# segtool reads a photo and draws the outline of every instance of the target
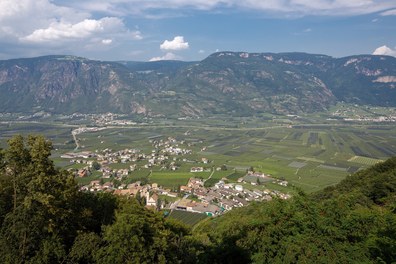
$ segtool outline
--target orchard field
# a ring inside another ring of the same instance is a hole
[[[287,180],[290,186],[295,186],[307,192],[313,192],[338,182],[349,174],[396,155],[396,126],[392,123],[352,123],[337,121],[328,121],[317,118],[314,123],[306,119],[293,120],[285,117],[270,121],[262,119],[229,119],[163,120],[145,124],[126,126],[109,126],[100,131],[80,133],[76,137],[79,143],[79,151],[89,151],[96,152],[108,148],[113,150],[138,149],[143,153],[150,154],[153,150],[153,140],[165,140],[170,137],[176,139],[179,147],[191,150],[190,154],[170,157],[178,166],[177,171],[165,170],[158,166],[144,168],[145,162],[137,162],[137,169],[129,174],[129,182],[144,179],[150,182],[156,182],[165,187],[173,189],[186,183],[190,177],[199,177],[207,181],[205,186],[212,186],[219,180],[225,178],[234,183],[251,167],[256,171],[272,175],[275,178]],[[70,163],[60,157],[63,153],[76,151],[76,145],[71,134],[72,130],[82,126],[80,124],[70,125],[53,122],[17,123],[11,122],[0,127],[0,138],[1,146],[6,147],[6,139],[15,134],[43,134],[54,142],[53,158],[56,165],[67,168],[83,166]],[[206,171],[191,173],[190,168],[199,166],[204,167]],[[115,168],[128,168],[132,163],[120,164],[110,165]],[[227,171],[219,171],[218,168],[225,165]],[[272,188],[285,189],[276,185]],[[204,165],[203,158],[209,160]]]

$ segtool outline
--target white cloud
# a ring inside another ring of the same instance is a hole
[[[106,17],[99,20],[90,19],[86,19],[78,23],[74,24],[62,22],[55,22],[50,24],[48,28],[42,29],[37,29],[32,33],[25,37],[21,38],[21,40],[33,42],[51,42],[55,41],[60,40],[64,41],[68,39],[83,39],[88,37],[93,36],[98,33],[109,33],[114,31],[121,31],[124,26],[122,22],[119,18],[110,17]]]
[[[237,2],[234,0],[229,1],[227,0],[107,0],[106,4],[102,3],[98,3],[98,0],[69,0],[68,3],[78,9],[86,10],[92,12],[110,12],[114,14],[121,14],[126,15],[135,14],[143,14],[143,12],[147,10],[164,9],[175,10],[181,8],[185,8],[203,10],[210,10],[221,5],[231,5],[227,2]]]
[[[166,17],[195,15],[194,10],[209,11],[213,13],[222,12],[261,12],[263,17],[295,17],[308,15],[339,16],[357,15],[373,13],[385,16],[396,15],[396,0],[249,0],[105,0],[0,0],[0,46],[1,56],[9,57],[39,55],[51,53],[68,53],[93,54],[97,50],[118,51],[109,55],[124,52],[123,48],[141,49],[146,48],[145,43],[134,46],[135,41],[153,38],[146,32],[141,32],[139,28],[128,27],[124,20],[146,18],[160,19]],[[181,35],[173,39],[164,41],[161,45],[161,50],[168,52],[189,49],[189,44]],[[170,59],[166,54],[161,58]],[[118,50],[112,49],[117,46]]]
[[[173,53],[169,52],[167,53],[163,56],[159,57],[154,57],[149,60],[149,61],[153,61],[168,60],[179,60],[182,58]]]
[[[271,0],[267,1],[257,0],[248,0],[244,1],[240,1],[240,5],[244,5],[246,8],[259,9],[263,11],[274,12],[282,14],[297,15],[317,15],[334,16],[357,15],[373,13],[396,7],[396,4],[394,0],[384,0],[380,1],[374,0],[317,0],[314,1],[310,0],[293,0],[285,1]]]
[[[388,47],[385,44],[384,46],[378,47],[373,53],[373,55],[385,55],[392,56],[396,57],[396,48],[394,49],[392,49]]]
[[[181,50],[188,49],[189,47],[189,43],[184,41],[184,37],[182,36],[177,36],[172,40],[170,41],[166,40],[160,45],[160,49],[163,50]]]
[[[107,45],[113,44],[111,43],[113,42],[112,39],[103,39],[102,42],[102,44]]]
[[[205,52],[205,50],[202,50],[202,49],[197,52],[200,54],[206,53]]]
[[[271,3],[273,1],[268,1],[252,0],[253,5],[262,2],[269,3],[269,5],[263,6],[262,10],[270,11],[301,16],[302,15],[315,15],[334,16],[357,15],[373,13],[383,10],[391,6],[396,6],[395,2],[392,0],[386,0],[379,4],[378,1],[368,0],[314,0],[316,1],[308,0],[275,1],[280,5],[275,5],[275,8],[272,8]]]
[[[0,0],[0,50],[5,51],[7,50],[8,58],[23,56],[37,56],[51,53],[64,54],[71,54],[82,53],[87,54],[115,47],[115,42],[119,45],[127,42],[131,43],[134,41],[143,39],[142,33],[136,29],[132,30],[128,29],[122,18],[111,16],[96,16],[88,10],[80,9],[75,8],[73,1],[63,0]]]
[[[11,0],[0,0],[0,21],[4,22],[8,20],[8,19],[17,20],[27,15],[31,15],[35,18],[39,18],[37,17],[42,16],[47,19],[50,14],[56,13],[57,15],[61,15],[66,13],[70,14],[71,8],[57,6],[53,4],[47,0],[38,0],[34,1],[30,0],[17,0],[19,1]],[[31,20],[32,24],[37,21]]]
[[[51,23],[55,23],[61,21],[71,23],[77,23],[89,17],[89,14],[66,7],[53,5],[49,0],[20,0],[16,1],[12,0],[0,0],[0,37],[4,37],[19,38],[27,35],[40,28],[48,27]]]
[[[138,40],[142,40],[143,38],[142,34],[141,32],[137,30],[137,31],[132,32],[132,35],[133,39]]]
[[[396,2],[393,0],[301,0],[246,0],[242,1],[238,0],[147,0],[107,0],[106,4],[100,3],[96,0],[69,0],[72,5],[84,10],[92,12],[107,12],[113,14],[118,14],[129,15],[131,14],[144,16],[148,18],[152,17],[159,18],[163,14],[173,10],[176,14],[178,9],[212,10],[216,9],[220,9],[224,10],[224,7],[235,9],[251,10],[260,11],[267,13],[275,13],[288,16],[315,15],[338,16],[366,14],[380,12],[395,12],[390,9],[396,9]]]
[[[160,49],[166,51],[173,51],[184,50],[189,48],[189,43],[184,41],[184,37],[182,36],[177,36],[172,40],[166,40],[160,45]],[[169,60],[178,60],[182,59],[181,57],[171,52],[167,52],[164,56],[154,57],[150,59],[150,61]]]
[[[386,11],[381,13],[382,16],[387,16],[396,15],[396,9],[390,9],[392,10],[388,10]]]

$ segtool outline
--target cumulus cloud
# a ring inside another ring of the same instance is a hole
[[[385,44],[384,46],[378,47],[373,53],[373,55],[385,55],[392,56],[396,57],[396,49],[392,49],[388,47]]]
[[[189,43],[184,41],[184,37],[182,36],[177,36],[172,40],[166,40],[160,45],[160,49],[164,51],[175,51],[184,50],[189,48]],[[164,56],[154,57],[150,59],[150,61],[169,60],[178,60],[182,59],[181,57],[171,52],[167,52]]]
[[[16,1],[12,0],[0,0],[0,37],[4,37],[19,38],[28,35],[37,29],[47,27],[52,23],[63,21],[71,23],[77,23],[89,17],[89,14],[66,7],[61,6],[57,6],[47,0],[20,0]]]
[[[55,0],[0,0],[0,49],[7,50],[8,56],[4,57],[27,56],[34,56],[52,53],[61,53],[90,52],[96,50],[102,50],[106,45],[108,49],[112,47],[114,42],[120,43],[130,41],[130,42],[143,39],[141,31],[135,30],[129,30],[121,17],[109,16],[96,16],[88,10],[75,8],[73,1]]]
[[[20,39],[22,40],[34,42],[51,42],[56,40],[79,39],[83,39],[94,35],[98,33],[108,33],[122,29],[124,25],[119,18],[110,17],[106,17],[99,20],[90,19],[86,19],[78,23],[74,24],[62,22],[55,22],[50,24],[48,28],[42,29],[36,29],[34,32],[27,36]]]
[[[181,50],[188,49],[189,47],[189,43],[184,41],[184,37],[182,36],[175,36],[173,40],[169,41],[170,40],[166,40],[160,45],[160,49],[163,50]]]
[[[152,58],[148,61],[152,61],[169,60],[179,60],[182,58],[173,53],[169,52],[164,55],[165,56],[155,57]]]
[[[261,12],[284,14],[288,16],[293,15],[322,15],[333,16],[356,15],[366,14],[380,12],[387,12],[387,10],[396,9],[396,2],[393,0],[335,0],[290,0],[286,1],[282,0],[247,0],[243,1],[235,0],[139,0],[107,0],[106,4],[100,3],[96,0],[87,0],[83,1],[77,0],[69,0],[72,4],[83,10],[104,11],[126,15],[131,14],[140,15],[148,17],[158,17],[160,10],[175,11],[176,14],[178,9],[185,9],[208,10],[229,8],[236,9],[263,11]],[[156,13],[149,13],[154,10]]]

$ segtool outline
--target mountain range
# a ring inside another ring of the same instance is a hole
[[[224,114],[238,116],[248,116],[264,112],[279,114],[290,114],[307,113],[326,110],[337,102],[345,102],[363,105],[396,107],[396,58],[387,56],[359,55],[341,58],[334,58],[329,56],[303,53],[269,53],[217,52],[198,62],[167,61],[147,62],[120,61],[116,62],[98,61],[72,56],[48,56],[24,59],[0,60],[0,112],[13,112],[28,113],[42,111],[53,113],[103,113],[107,112],[153,116],[202,117],[217,114]]]

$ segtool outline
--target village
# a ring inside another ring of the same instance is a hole
[[[186,185],[181,185],[176,189],[167,188],[147,179],[143,179],[131,182],[128,176],[136,170],[151,170],[155,168],[172,172],[178,170],[181,162],[188,163],[194,162],[187,159],[186,155],[192,154],[192,150],[184,147],[190,145],[171,137],[164,139],[149,139],[153,148],[149,154],[142,153],[139,149],[132,148],[116,151],[107,148],[102,150],[64,153],[61,158],[68,159],[71,164],[78,164],[83,167],[79,169],[72,168],[68,169],[75,174],[76,178],[81,179],[89,177],[93,172],[101,176],[80,187],[80,191],[97,192],[107,192],[123,196],[137,198],[149,208],[156,210],[179,210],[205,214],[209,216],[217,216],[234,208],[245,206],[254,201],[268,201],[275,197],[287,200],[291,196],[280,191],[253,187],[269,182],[273,182],[283,186],[287,186],[287,181],[277,180],[266,174],[249,170],[235,182],[231,182],[226,178],[222,178],[212,186],[205,186],[205,182],[210,179],[214,172],[228,169],[225,165],[211,168],[207,166],[211,161],[204,157],[200,159],[201,166],[190,166],[189,173],[197,173],[210,172],[209,178],[205,179],[201,177],[190,177]],[[110,164],[124,164],[127,168],[112,169]],[[248,185],[254,188],[244,188]]]
[[[156,210],[166,209],[188,211],[190,212],[203,213],[209,216],[213,216],[221,214],[234,208],[248,205],[251,201],[269,201],[274,197],[278,197],[282,199],[286,199],[290,198],[290,194],[285,194],[275,190],[271,190],[267,189],[262,191],[257,189],[252,190],[244,189],[242,185],[231,183],[225,183],[222,179],[213,187],[205,188],[203,179],[195,178],[190,178],[187,185],[181,187],[176,193],[171,190],[163,188],[156,183],[142,185],[140,181],[126,185],[122,184],[116,188],[112,182],[107,182],[103,183],[99,180],[92,181],[87,185],[81,186],[80,191],[101,192],[110,192],[116,195],[120,195],[142,199],[147,207]],[[179,198],[170,204],[166,199],[160,199],[160,196],[167,196],[173,198]]]
[[[331,113],[331,117],[326,120],[332,120],[333,118],[340,119],[347,122],[360,122],[381,123],[391,123],[396,122],[396,112],[394,108],[389,108],[385,110],[379,107],[360,107],[357,105],[340,105],[339,109],[338,109]]]

